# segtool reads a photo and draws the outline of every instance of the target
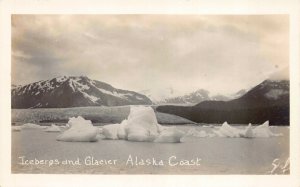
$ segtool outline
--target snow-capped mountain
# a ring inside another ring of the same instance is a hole
[[[173,106],[161,106],[157,107],[157,111],[177,115],[186,118],[195,122],[206,123],[222,123],[225,121],[232,123],[242,124],[253,123],[261,123],[267,120],[269,120],[272,125],[289,125],[289,80],[266,80],[261,83],[250,90],[241,97],[228,101],[204,101],[194,106],[189,107]]]
[[[208,91],[203,89],[200,89],[196,91],[182,96],[172,97],[170,97],[160,101],[159,104],[187,104],[191,105],[192,104],[196,104],[203,101],[207,100],[211,100],[210,96]]]
[[[208,91],[204,89],[200,89],[195,91],[184,95],[172,97],[172,96],[159,100],[152,101],[157,104],[177,104],[194,105],[204,101],[211,101],[209,100],[216,101],[226,101],[238,98],[245,94],[248,91],[244,89],[243,89],[233,94],[225,95],[220,94],[214,95],[213,95]]]
[[[138,92],[145,95],[149,98],[150,98],[152,102],[156,104],[163,103],[165,100],[169,98],[173,98],[181,95],[179,91],[174,89],[175,88],[169,87],[165,87],[167,88],[152,89],[142,90]]]
[[[144,95],[131,91],[117,89],[106,83],[95,80],[92,80],[85,76],[76,77],[74,76],[62,76],[49,80],[36,82],[22,86],[15,87],[11,89],[12,104],[12,108],[51,108],[89,106],[114,106],[127,105],[152,104],[151,100]]]

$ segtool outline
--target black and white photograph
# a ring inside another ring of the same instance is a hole
[[[11,14],[11,173],[16,174],[111,174],[128,175],[132,174],[179,175],[290,175],[290,71],[289,24],[290,18],[288,14],[228,15],[130,14]]]

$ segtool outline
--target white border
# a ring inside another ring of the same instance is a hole
[[[300,18],[299,20],[300,6],[299,0],[212,0],[208,1],[190,0],[168,0],[162,1],[154,0],[150,1],[144,0],[96,0],[30,0],[20,0],[0,1],[0,42],[0,56],[1,62],[0,71],[0,94],[1,98],[0,107],[0,143],[1,147],[0,152],[0,187],[21,186],[26,186],[30,187],[35,186],[104,186],[178,186],[228,186],[232,187],[237,186],[272,186],[274,187],[291,186],[300,187],[300,126],[299,114],[300,102],[299,98],[300,94],[299,59],[300,44],[299,34]],[[267,176],[245,175],[133,175],[47,175],[43,174],[33,175],[10,174],[11,152],[11,134],[10,119],[11,115],[10,104],[10,81],[11,41],[10,18],[11,14],[207,14],[289,14],[290,18],[290,62],[291,84],[291,115],[290,140],[291,174],[287,176]]]

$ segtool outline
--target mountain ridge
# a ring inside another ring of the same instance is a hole
[[[40,81],[13,88],[11,90],[12,108],[60,108],[86,106],[109,106],[132,105],[137,105],[141,104],[146,105],[152,104],[152,101],[144,95],[136,92],[125,90],[115,88],[109,84],[96,80],[92,80],[85,76],[62,76],[47,80]]]
[[[221,123],[225,121],[232,123],[261,123],[267,120],[269,120],[271,124],[282,125],[289,124],[289,80],[265,80],[250,90],[245,94],[239,98],[228,101],[205,101],[201,102],[196,105],[188,107],[166,105],[157,107],[156,111],[177,115],[199,123]]]

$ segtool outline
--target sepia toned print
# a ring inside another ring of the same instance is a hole
[[[83,174],[216,174],[220,175],[243,174],[289,174],[290,94],[289,71],[289,15],[93,15],[20,15],[16,14],[12,17],[12,85],[11,89],[12,127],[12,173]]]

